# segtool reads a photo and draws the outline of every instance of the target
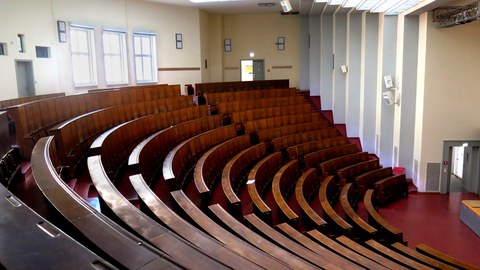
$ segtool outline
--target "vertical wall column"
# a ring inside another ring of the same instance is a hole
[[[327,14],[321,15],[321,22],[320,26],[321,30],[320,35],[320,56],[321,54],[320,63],[320,93],[322,105],[322,110],[333,110],[333,83],[332,79],[333,59],[333,15]],[[311,77],[311,80],[318,81],[318,77]]]
[[[335,123],[345,123],[346,117],[345,118],[346,106],[346,98],[347,100],[346,91],[347,83],[346,77],[347,75],[342,73],[341,66],[347,64],[347,14],[334,14],[334,34],[333,32],[334,39],[334,46],[333,50],[334,54],[333,87],[333,104],[334,112],[333,110],[334,119]]]
[[[348,65],[347,88],[346,119],[347,133],[349,137],[360,137],[360,117],[361,97],[362,93],[361,88],[362,66],[362,30],[362,14],[349,14],[348,51],[348,57],[347,61]]]
[[[364,86],[363,84],[364,94],[363,104],[361,104],[363,112],[362,127],[363,132],[360,134],[363,148],[364,150],[372,153],[375,152],[376,132],[376,125],[375,120],[377,116],[377,102],[380,97],[377,95],[378,73],[378,49],[379,27],[379,15],[377,14],[367,13],[362,16],[365,16],[365,24],[363,25],[364,39],[364,62],[362,68],[364,71]]]
[[[322,24],[320,16],[310,16],[309,21],[310,44],[309,55],[309,81],[310,91],[312,96],[321,96],[322,102],[322,109],[324,109],[324,98],[321,92],[321,80],[319,80],[321,67],[321,56],[320,58],[321,50],[321,32]]]
[[[300,16],[300,32],[301,30],[300,36],[301,40],[300,41],[300,90],[306,90],[310,89],[310,75],[309,77],[310,71],[310,29],[309,25],[310,17],[308,16]]]

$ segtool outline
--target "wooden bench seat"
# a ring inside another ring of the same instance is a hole
[[[277,173],[274,175],[272,183],[272,190],[273,196],[277,206],[280,210],[281,217],[285,218],[285,221],[294,223],[298,220],[298,215],[291,209],[287,202],[287,200],[294,188],[299,176],[299,165],[298,160],[291,160],[279,169]]]
[[[367,172],[375,170],[381,168],[381,166],[378,159],[373,159],[375,160],[370,160],[351,165],[337,170],[337,174],[339,181],[341,184],[354,182],[354,178],[357,176]]]
[[[300,257],[293,254],[288,251],[281,248],[270,241],[262,237],[230,215],[227,211],[218,204],[214,204],[209,206],[210,211],[217,217],[218,223],[223,224],[238,236],[268,254],[269,254],[275,258],[293,269],[315,269],[317,268]]]
[[[319,163],[320,163],[337,157],[360,152],[355,144],[345,144],[340,146],[331,147],[315,151],[304,155],[304,160],[306,168],[317,168],[318,173],[321,173]]]
[[[173,231],[213,258],[222,263],[235,269],[239,269],[248,266],[253,263],[242,257],[201,230],[194,226],[189,222],[182,218],[159,198],[152,190],[144,180],[141,174],[138,174],[130,176],[130,180],[134,188],[143,202],[151,212],[153,216],[152,217],[157,219]]]
[[[396,262],[391,260],[387,257],[384,256],[365,247],[345,236],[340,236],[335,239],[339,242],[350,249],[376,262],[390,269],[406,270],[410,269]]]
[[[39,95],[17,98],[5,100],[0,100],[0,110],[6,110],[7,107],[13,106],[38,100],[42,100],[45,99],[58,97],[63,96],[65,96],[65,93],[61,92],[62,93],[54,93]]]
[[[237,81],[221,82],[199,83],[195,83],[195,90],[197,94],[210,93],[225,92],[232,91],[251,90],[260,89],[264,90],[269,89],[274,89],[289,88],[289,79],[280,79],[278,80],[270,80],[248,81]]]
[[[53,269],[59,266],[75,269],[86,269],[94,266],[103,269],[115,269],[117,268],[86,248],[36,213],[11,193],[4,186],[0,185],[0,211],[2,214],[2,228],[0,232],[0,256],[1,268],[6,269]]]
[[[327,248],[305,235],[301,233],[290,225],[286,223],[282,223],[275,226],[275,227],[289,237],[305,247],[309,249],[315,253],[323,257],[335,265],[343,269],[363,269],[364,265],[360,265],[354,264],[358,262],[352,260],[348,260],[348,258],[344,257],[340,254],[338,254]],[[380,266],[372,262],[368,262],[367,264],[370,269],[372,265],[373,266]],[[366,262],[367,260],[361,261]]]
[[[375,199],[379,206],[383,206],[397,199],[409,196],[408,195],[408,184],[406,180],[405,173],[400,175],[394,175],[380,180],[375,183]]]
[[[329,128],[324,128],[316,130],[292,134],[287,135],[272,139],[272,143],[276,151],[287,149],[292,146],[298,145],[303,143],[330,138],[338,136],[336,128],[328,127]]]
[[[420,262],[437,269],[453,270],[458,268],[453,267],[440,261],[434,259],[409,248],[401,243],[397,242],[391,244],[391,247],[402,254]]]
[[[306,233],[308,236],[329,249],[338,254],[368,269],[391,269],[382,265],[376,261],[376,257],[380,257],[378,255],[368,250],[366,250],[378,256],[371,258],[364,254],[360,254],[349,248],[343,245],[323,234],[317,230],[311,230]]]
[[[256,109],[247,110],[235,112],[231,113],[231,118],[234,123],[238,123],[258,120],[261,119],[282,116],[290,115],[294,114],[305,113],[303,114],[311,113],[311,108],[309,104],[305,104],[288,106],[280,106],[276,104],[272,104],[275,106],[269,107],[264,107]]]
[[[131,269],[146,269],[155,268],[160,269],[166,267],[177,268],[172,263],[168,261],[168,255],[151,246],[144,241],[131,234],[96,210],[72,191],[56,172],[53,164],[51,158],[55,158],[54,154],[53,137],[46,137],[40,139],[35,146],[32,157],[32,164],[31,162],[33,176],[38,186],[44,195],[53,206],[84,236],[88,239],[121,267]]]
[[[269,129],[261,130],[257,131],[260,141],[269,141],[273,139],[287,135],[305,132],[327,128],[329,124],[325,121],[319,121],[317,122],[309,122],[290,125],[276,127]]]
[[[161,130],[154,133],[136,145],[136,147],[131,151],[128,162],[129,169],[133,173],[141,173],[149,185],[155,185],[156,180],[159,178],[163,178],[161,166],[157,166],[157,164],[163,164],[165,158],[170,151],[181,142],[196,135],[221,126],[220,121],[220,116],[216,115],[213,116],[203,117],[177,124]]]
[[[364,205],[368,213],[368,220],[370,224],[380,229],[380,234],[382,234],[381,238],[388,242],[403,242],[403,232],[401,231],[386,220],[378,213],[377,208],[374,203],[373,195],[374,191],[373,189],[368,189],[364,197]]]
[[[365,238],[369,239],[374,237],[377,233],[377,229],[371,226],[356,213],[350,201],[353,194],[354,193],[352,183],[347,183],[342,189],[340,197],[340,201],[343,209],[346,215],[348,221],[355,225],[358,230],[353,234],[357,237],[365,239]]]
[[[243,217],[241,201],[237,195],[241,186],[245,184],[242,180],[243,176],[248,174],[248,169],[259,159],[266,154],[265,143],[260,143],[243,150],[228,161],[223,170],[222,175],[222,188],[230,206],[230,211],[237,217]]]
[[[238,88],[234,91],[231,90],[227,91],[220,91],[204,93],[203,96],[207,99],[208,104],[213,105],[219,102],[232,101],[248,99],[258,99],[270,97],[275,97],[296,96],[297,90],[294,88],[283,87],[279,88],[264,89],[256,88],[246,89]],[[197,91],[197,96],[200,95]]]
[[[300,257],[319,267],[326,269],[347,269],[344,264],[341,266],[335,264],[340,263],[340,259],[339,261],[332,262],[333,258],[328,255],[333,255],[326,250],[319,251],[319,254],[289,239],[282,234],[271,227],[254,214],[249,214],[245,216],[246,221],[258,232],[262,235],[266,237],[278,245],[286,249]],[[349,269],[355,269],[355,265],[347,263]],[[339,257],[335,257],[336,260]]]
[[[296,114],[267,118],[251,121],[245,122],[246,131],[249,132],[258,131],[266,129],[278,128],[279,127],[297,124],[303,123],[314,122],[324,122],[324,126],[327,127],[329,123],[325,120],[320,118],[320,113],[310,113],[306,114],[300,113],[302,114]]]
[[[304,104],[304,99],[302,96],[290,95],[286,95],[286,96],[256,98],[250,96],[246,96],[241,98],[235,99],[228,101],[222,101],[214,103],[220,114],[232,114],[232,113],[250,110],[265,108],[283,106],[287,106],[300,105]]]
[[[364,196],[367,189],[373,189],[374,187],[375,182],[379,180],[393,175],[393,171],[391,167],[387,167],[365,173],[356,177],[354,181],[356,183],[359,197],[363,197]]]
[[[318,190],[320,186],[320,181],[316,175],[316,169],[312,168],[303,173],[300,177],[296,185],[295,190],[295,195],[300,207],[302,211],[302,217],[305,224],[310,227],[320,228],[327,225],[326,221],[316,213],[314,209],[311,207],[309,202],[311,201],[313,197],[317,198],[314,194],[318,194]]]
[[[365,242],[368,246],[377,252],[378,252],[390,258],[398,263],[410,268],[417,269],[435,269],[430,267],[426,265],[413,260],[387,247],[381,244],[374,240],[369,240]]]
[[[451,256],[427,245],[425,244],[420,244],[415,247],[418,252],[433,258],[457,268],[463,269],[476,270],[480,269],[480,267],[467,262],[461,260]]]
[[[208,268],[227,268],[198,249],[152,219],[142,212],[132,204],[121,194],[110,180],[103,167],[100,156],[90,156],[87,161],[88,169],[93,183],[100,196],[106,204],[113,212],[116,216],[143,238],[154,246],[163,251],[175,260],[183,265],[188,265],[189,268],[203,269]],[[196,261],[193,264],[191,260]]]
[[[258,269],[262,268],[273,269],[288,269],[288,267],[268,254],[267,254],[237,237],[212,220],[195,205],[185,194],[182,190],[171,191],[173,198],[178,205],[179,209],[185,213],[185,217],[204,230],[213,237],[240,255],[256,265],[256,267],[252,265],[245,268],[249,269]]]
[[[369,159],[368,153],[366,152],[361,152],[357,153],[340,156],[336,158],[330,159],[326,161],[320,163],[319,166],[322,173],[322,176],[325,177],[329,175],[335,175],[337,170],[354,164],[366,161]]]
[[[318,151],[324,149],[333,148],[339,146],[348,144],[348,141],[346,137],[333,134],[327,134],[331,136],[327,136],[312,140],[292,145],[287,148],[288,153],[291,158],[299,158],[304,159],[304,156],[313,152]],[[324,131],[337,132],[335,128],[328,128]]]
[[[215,181],[222,172],[225,165],[234,154],[250,146],[250,138],[248,134],[242,136],[236,137],[219,144],[213,147],[202,155],[195,165],[194,174],[194,182],[197,190],[201,197],[202,202],[202,206],[207,206],[211,193],[212,188],[216,184]]]
[[[208,149],[217,144],[230,139],[236,136],[235,126],[229,125],[204,132],[186,140],[179,144],[169,152],[163,164],[163,176],[173,191],[174,190],[182,188],[185,182],[185,176],[188,175],[188,171],[193,169],[194,162],[192,158],[204,152]]]
[[[269,155],[256,164],[252,169],[249,174],[247,183],[248,193],[253,203],[254,207],[254,211],[263,219],[270,223],[272,222],[271,209],[265,202],[262,197],[266,190],[270,189],[270,184],[274,175],[276,171],[283,163],[282,157],[280,152],[276,152],[270,155]]]
[[[335,182],[333,176],[328,176],[321,183],[319,191],[319,195],[320,203],[324,212],[324,218],[328,218],[328,225],[336,226],[333,228],[334,232],[343,234],[347,233],[352,230],[352,226],[346,221],[333,209],[330,198],[335,197],[334,193],[338,193],[338,186]]]

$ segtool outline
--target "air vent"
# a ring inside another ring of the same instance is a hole
[[[258,3],[258,6],[261,7],[274,7],[275,5],[275,3],[273,2],[270,2],[266,3]]]

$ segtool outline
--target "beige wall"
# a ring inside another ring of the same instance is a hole
[[[61,92],[75,92],[71,69],[70,50],[69,43],[58,43],[56,21],[60,20],[95,26],[95,41],[97,64],[97,74],[99,87],[106,87],[103,66],[101,39],[101,30],[104,26],[128,30],[127,41],[128,45],[130,84],[134,84],[133,48],[132,30],[151,31],[157,33],[157,55],[158,67],[165,68],[202,67],[200,44],[200,13],[198,9],[132,0],[84,0],[80,1],[72,0],[2,0],[0,16],[5,27],[0,27],[0,42],[8,43],[8,56],[0,56],[0,81],[2,85],[1,99],[13,98],[18,97],[15,70],[15,59],[28,59],[33,61],[37,93]],[[201,81],[201,71],[164,71],[158,73],[159,83],[180,84],[193,83]],[[51,47],[51,57],[47,59],[35,59],[35,45]],[[16,37],[18,33],[24,34],[27,52],[23,54],[16,52]],[[184,42],[182,50],[176,50],[175,45],[175,33],[182,33]]]
[[[417,151],[415,158],[420,161],[419,185],[423,187],[426,176],[426,163],[442,163],[443,140],[478,140],[480,136],[480,108],[479,104],[480,96],[480,91],[478,83],[480,66],[480,21],[444,29],[435,29],[430,16],[421,20],[421,24],[426,24],[426,37],[424,78],[420,78],[424,83],[424,88],[418,90],[423,92],[424,100],[417,100],[423,108],[422,126],[416,131],[417,141],[416,148],[421,146],[421,152]]]
[[[252,50],[255,54],[254,59],[265,59],[265,79],[290,79],[290,87],[299,87],[300,73],[300,16],[273,14],[246,14],[244,15],[225,15],[223,19],[223,38],[231,38],[232,46],[232,51],[228,53],[223,52],[224,72],[224,81],[236,81],[240,80],[240,69],[228,70],[224,68],[239,67],[241,59],[250,59],[249,54]],[[279,36],[284,36],[286,42],[284,51],[278,51],[275,44]],[[292,66],[292,69],[272,69],[272,66]]]

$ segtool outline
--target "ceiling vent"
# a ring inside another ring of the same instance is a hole
[[[274,7],[275,5],[275,3],[271,2],[267,2],[263,3],[258,3],[258,6],[261,7]]]

